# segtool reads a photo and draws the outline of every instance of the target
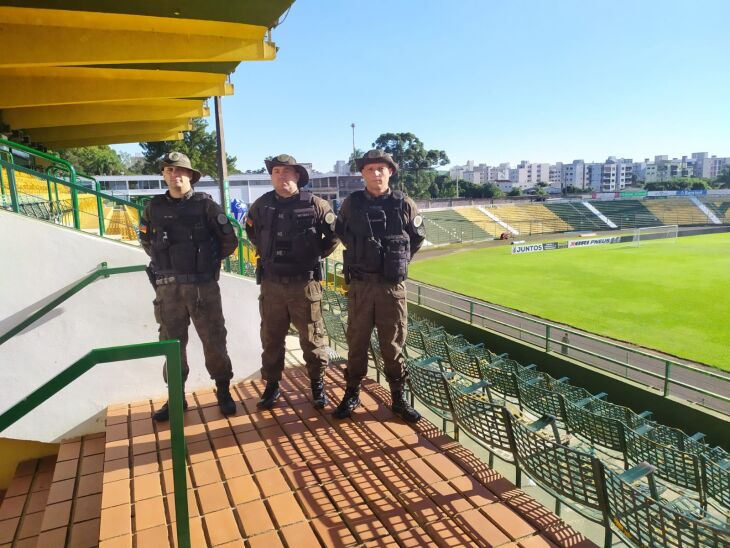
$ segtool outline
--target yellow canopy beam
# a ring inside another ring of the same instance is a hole
[[[181,118],[208,117],[209,113],[202,100],[172,99],[149,99],[151,100],[124,101],[26,108],[6,109],[0,112],[0,120],[14,130],[36,128],[133,121],[144,121],[167,120]]]
[[[27,135],[34,141],[39,142],[71,140],[79,138],[86,139],[112,137],[118,135],[127,135],[140,133],[159,134],[191,130],[192,126],[188,119],[171,120],[144,122],[123,122],[107,124],[96,124],[40,128],[26,130]]]
[[[175,133],[161,134],[135,134],[111,137],[104,139],[99,138],[85,139],[81,138],[77,139],[61,141],[50,141],[41,143],[51,150],[59,150],[67,148],[73,148],[91,146],[106,145],[151,141],[173,141],[183,139],[183,135],[180,131]]]
[[[275,59],[276,45],[264,41],[267,28],[262,26],[212,21],[104,13],[8,7],[0,6],[3,46],[0,50],[0,68],[12,67],[71,66],[106,64],[184,62],[216,62]]]
[[[63,67],[23,67],[3,69],[0,90],[0,109],[26,107],[156,98],[202,97],[232,95],[234,86],[227,82],[224,74],[178,71],[154,71],[134,69]]]

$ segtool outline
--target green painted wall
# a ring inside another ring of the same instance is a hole
[[[730,451],[730,422],[726,416],[705,409],[697,405],[671,397],[665,398],[659,393],[637,383],[579,362],[554,352],[547,353],[541,348],[519,340],[487,330],[425,307],[409,302],[409,311],[431,319],[453,334],[462,334],[472,343],[482,343],[495,353],[508,353],[510,357],[525,365],[534,363],[541,370],[556,378],[569,377],[571,384],[582,387],[593,393],[606,392],[608,401],[629,407],[638,413],[647,410],[653,411],[653,419],[668,426],[678,428],[691,435],[697,432],[705,432],[707,443],[721,446]]]

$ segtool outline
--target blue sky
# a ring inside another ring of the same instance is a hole
[[[237,156],[239,169],[262,168],[264,156],[286,152],[324,172],[338,159],[346,159],[352,150],[351,122],[356,123],[355,144],[366,151],[381,132],[414,132],[428,148],[445,149],[453,164],[515,162],[525,159],[536,162],[603,161],[609,154],[640,160],[657,154],[680,155],[698,151],[730,157],[730,31],[730,1],[502,0],[431,0],[298,0],[272,36],[280,49],[275,62],[242,63],[232,77],[236,94],[223,100],[227,152]]]

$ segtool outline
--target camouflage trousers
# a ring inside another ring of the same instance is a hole
[[[405,284],[377,281],[351,280],[348,291],[348,324],[347,328],[348,360],[346,373],[347,385],[351,387],[359,387],[361,380],[367,375],[369,345],[373,328],[377,328],[379,344],[384,363],[384,372],[391,389],[402,390],[407,378],[404,362],[403,349],[407,332],[407,309]]]
[[[326,352],[324,324],[321,311],[322,287],[318,281],[294,281],[286,283],[263,279],[259,299],[261,322],[262,363],[261,374],[264,381],[280,381],[285,364],[285,339],[291,323],[297,329],[304,360],[307,367],[310,379],[318,379],[323,376],[330,357]]]
[[[216,280],[207,283],[189,284],[175,284],[161,285],[156,288],[156,297],[154,304],[155,317],[159,325],[159,340],[179,339],[181,346],[183,383],[187,379],[189,372],[186,348],[188,341],[188,330],[191,319],[203,346],[206,368],[212,379],[217,383],[227,383],[233,376],[231,361],[227,353],[226,342],[227,333],[222,308],[220,288]],[[163,377],[167,383],[167,363],[163,369]]]

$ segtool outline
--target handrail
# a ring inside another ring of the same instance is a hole
[[[0,139],[0,145],[6,145],[10,150],[15,149],[43,158],[52,162],[64,165],[68,170],[71,175],[74,183],[76,179],[76,171],[72,164],[66,160],[59,157],[58,156],[45,153],[31,147],[18,143],[1,138]]]
[[[168,385],[168,403],[170,414],[171,448],[172,457],[175,509],[177,517],[176,524],[177,536],[180,547],[191,548],[190,539],[185,457],[186,451],[183,423],[183,391],[180,344],[176,339],[156,342],[96,349],[91,351],[0,415],[0,433],[6,429],[84,374],[98,364],[139,359],[164,355],[167,361]]]
[[[80,191],[123,205],[133,207],[141,211],[143,207],[135,203],[104,192],[98,189],[94,189],[81,185],[76,182],[65,180],[47,173],[43,176],[50,181],[68,187],[72,190]],[[34,174],[32,169],[12,164],[13,169],[21,171],[30,175]],[[11,165],[7,162],[0,158],[0,165]]]
[[[543,339],[546,352],[550,352],[550,343],[554,343],[652,377],[664,381],[663,397],[668,395],[669,384],[692,390],[699,394],[713,398],[726,403],[730,403],[730,397],[694,386],[670,377],[671,370],[677,368],[703,375],[712,379],[724,382],[730,382],[728,378],[722,374],[706,370],[645,351],[604,339],[594,335],[576,330],[569,327],[535,318],[484,302],[471,299],[459,294],[447,291],[441,288],[415,281],[409,279],[409,283],[416,288],[416,304],[428,306],[421,301],[428,300],[435,304],[440,304],[449,309],[468,315],[468,322],[473,324],[475,318],[487,321],[517,330],[520,334],[526,334]],[[592,341],[635,355],[655,360],[664,366],[664,375],[628,363],[622,362],[611,357],[552,338],[550,334],[553,329],[568,333],[575,336]],[[517,325],[484,316],[474,311],[475,305],[507,316],[541,326],[545,329],[545,334],[538,333]],[[423,295],[423,289],[449,298],[458,302],[449,302]],[[441,308],[441,312],[452,313]],[[462,308],[466,304],[469,308]]]
[[[64,291],[49,302],[9,329],[4,333],[0,335],[0,345],[4,344],[8,340],[19,333],[45,315],[60,304],[68,299],[99,278],[122,273],[139,272],[145,270],[145,265],[136,265],[132,266],[108,268],[107,263],[103,261],[95,270],[75,282]]]

